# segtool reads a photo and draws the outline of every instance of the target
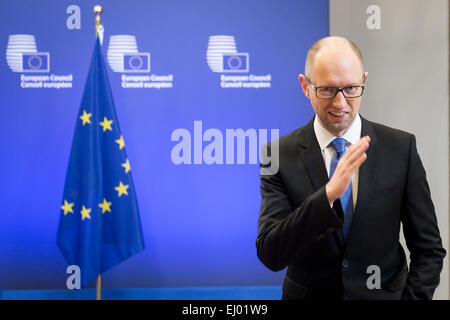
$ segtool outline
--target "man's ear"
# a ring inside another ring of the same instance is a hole
[[[368,77],[368,72],[364,72],[364,82],[366,82]]]
[[[301,74],[299,76],[299,81],[303,92],[308,99],[310,99],[310,86],[306,79],[305,75]]]

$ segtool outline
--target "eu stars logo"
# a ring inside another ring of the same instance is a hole
[[[12,72],[21,73],[20,78],[20,88],[27,88],[43,89],[50,88],[59,89],[66,88],[72,88],[73,74],[60,75],[50,74],[50,52],[39,52],[37,48],[36,39],[34,35],[28,34],[11,34],[8,38],[8,43],[6,53],[6,61]]]
[[[121,180],[119,185],[120,186],[118,186],[114,188],[118,193],[118,197],[120,197],[125,194],[126,195],[128,195],[127,189],[129,188],[129,185],[124,185]]]
[[[64,200],[64,204],[65,205],[61,206],[61,210],[62,208],[64,212],[64,215],[67,215],[67,213],[74,213],[73,209],[74,203],[68,203],[67,200]]]
[[[238,53],[237,51],[235,37],[227,35],[213,35],[209,37],[207,53],[207,62],[212,71],[221,73],[224,72],[249,72],[249,57],[248,53]]]
[[[105,116],[103,122],[100,122],[100,126],[102,126],[103,130],[104,133],[107,129],[108,130],[112,131],[111,125],[113,121],[112,120],[108,120]]]
[[[85,218],[90,219],[91,219],[90,212],[93,210],[89,208],[86,208],[83,204],[82,209],[80,213],[81,213],[81,219],[84,220]]]
[[[237,49],[235,37],[230,35],[211,35],[209,38],[206,57],[207,63],[212,72],[218,73],[222,73],[220,76],[220,86],[223,88],[271,88],[271,75],[258,75],[248,74],[250,70],[250,58],[248,53],[237,52]]]
[[[109,65],[113,72],[122,73],[121,80],[121,84],[122,88],[133,88],[137,89],[151,88],[155,89],[168,88],[173,88],[173,74],[161,75],[151,74],[151,57],[149,52],[139,52],[136,37],[132,35],[113,35],[110,37],[107,55]]]
[[[109,202],[104,198],[102,203],[98,204],[98,205],[102,210],[102,214],[104,214],[106,212],[111,212],[111,208],[112,202]]]
[[[136,37],[132,35],[113,35],[110,37],[107,55],[109,65],[114,72],[125,73],[150,73],[150,52],[138,52]]]
[[[87,113],[86,110],[83,110],[83,116],[82,114],[79,118],[83,121],[82,122],[83,127],[85,124],[91,124],[90,119],[90,118],[92,115],[92,113]]]

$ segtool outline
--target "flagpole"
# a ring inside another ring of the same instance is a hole
[[[103,12],[103,10],[102,6],[98,5],[97,5],[95,6],[94,7],[94,13],[96,13],[96,19],[95,17],[96,27],[95,25],[96,31],[96,37],[99,37],[100,43],[101,46],[103,42],[103,36],[104,30],[101,20],[100,14],[104,13]]]
[[[101,289],[102,291],[101,284],[102,278],[100,273],[97,277],[96,284],[96,300],[102,300],[102,294]]]
[[[96,37],[99,37],[100,43],[100,45],[102,45],[103,39],[103,35],[104,29],[101,20],[100,14],[102,14],[103,10],[102,6],[98,5],[94,6],[94,12],[96,15],[95,21],[96,23],[95,27],[96,31]],[[101,281],[102,283],[102,278],[101,274],[98,274],[96,281],[96,300],[102,300],[102,286]]]

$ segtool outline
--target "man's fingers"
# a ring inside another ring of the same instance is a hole
[[[370,137],[366,136],[362,138],[356,143],[357,144],[351,146],[349,149],[350,151],[350,148],[354,147],[353,150],[353,152],[355,152],[362,149],[367,150],[368,147],[370,143]]]
[[[356,144],[349,147],[344,155],[340,160],[334,174],[330,181],[333,186],[337,186],[337,197],[341,197],[347,188],[356,169],[360,167],[367,158],[366,150],[369,148],[370,138],[368,137],[363,137]]]
[[[365,152],[355,161],[354,166],[355,164],[355,169],[360,167],[364,162],[367,158],[367,154]]]
[[[347,150],[346,155],[347,153],[349,158],[352,154],[359,152],[361,152],[362,149],[367,149],[370,142],[370,139],[365,137],[362,137],[355,145],[351,145]]]
[[[350,146],[342,159],[342,160],[346,162],[352,163],[359,159],[361,156],[369,147],[370,138],[363,137],[357,144]]]

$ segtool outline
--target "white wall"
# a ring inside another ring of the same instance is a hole
[[[443,244],[447,252],[441,277],[441,283],[436,291],[434,299],[449,299],[449,199],[449,39],[449,5],[447,0],[372,0],[330,0],[330,35],[337,35],[349,38],[361,48],[369,76],[360,110],[362,115],[370,120],[413,133],[417,138],[417,147],[426,171],[437,216]],[[376,5],[380,10],[378,16],[376,10],[370,5]]]

